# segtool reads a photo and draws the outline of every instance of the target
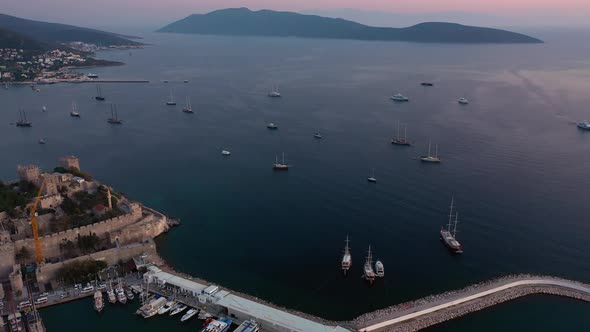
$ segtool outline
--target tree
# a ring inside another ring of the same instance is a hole
[[[60,248],[65,258],[71,258],[76,256],[76,251],[77,247],[75,243],[70,240],[65,241],[65,240],[61,243],[60,244]]]
[[[78,246],[83,253],[86,254],[94,252],[99,248],[100,242],[100,238],[93,233],[89,234],[91,235],[78,235]]]
[[[95,279],[96,274],[107,267],[106,262],[102,261],[87,260],[85,261],[77,261],[66,264],[58,271],[58,277],[67,283],[70,284],[82,282],[88,282]]]
[[[15,258],[16,262],[20,264],[24,264],[28,262],[29,262],[32,257],[32,255],[30,251],[25,247],[23,247],[16,253]]]

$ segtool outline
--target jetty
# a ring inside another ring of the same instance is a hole
[[[361,332],[386,331],[416,331],[477,311],[523,296],[535,294],[547,294],[567,297],[590,302],[590,284],[548,276],[514,275],[470,286],[462,289],[428,297],[418,300],[404,303],[362,315],[352,323]]]

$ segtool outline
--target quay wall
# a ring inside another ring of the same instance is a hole
[[[126,261],[130,259],[141,255],[146,254],[151,256],[156,254],[156,245],[152,239],[146,241],[116,248],[112,248],[87,255],[77,257],[72,259],[57,263],[47,263],[40,266],[37,270],[36,275],[40,290],[42,292],[46,290],[48,285],[51,284],[52,288],[55,289],[59,286],[57,279],[58,272],[66,264],[79,261],[92,260],[101,260],[106,262],[108,266],[111,266],[117,264],[121,261]]]

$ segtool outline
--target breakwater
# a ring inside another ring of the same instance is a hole
[[[547,276],[514,275],[469,286],[460,290],[451,291],[441,294],[433,295],[417,300],[400,304],[362,315],[353,321],[354,326],[361,332],[380,331],[415,331],[480,310],[523,296],[534,294],[547,294],[567,297],[590,302],[590,285],[574,281]]]

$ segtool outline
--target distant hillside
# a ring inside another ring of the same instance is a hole
[[[50,45],[46,43],[37,41],[16,32],[0,28],[0,48],[24,49],[29,51],[36,52],[42,52],[46,51],[50,49]]]
[[[252,11],[246,8],[236,8],[215,11],[205,14],[194,14],[161,28],[158,32],[207,34],[220,35],[281,36],[285,37],[289,36],[311,38],[321,38],[421,42],[458,43],[542,43],[541,40],[521,34],[503,30],[468,26],[450,23],[423,23],[405,28],[384,28],[372,27],[350,21],[288,12],[280,12],[268,10]]]
[[[25,19],[3,14],[0,14],[0,29],[10,30],[40,41],[49,43],[60,42],[71,42],[78,41],[95,44],[101,46],[108,46],[112,45],[121,46],[138,46],[143,44],[128,39],[128,37],[108,32],[62,24],[37,21]]]

